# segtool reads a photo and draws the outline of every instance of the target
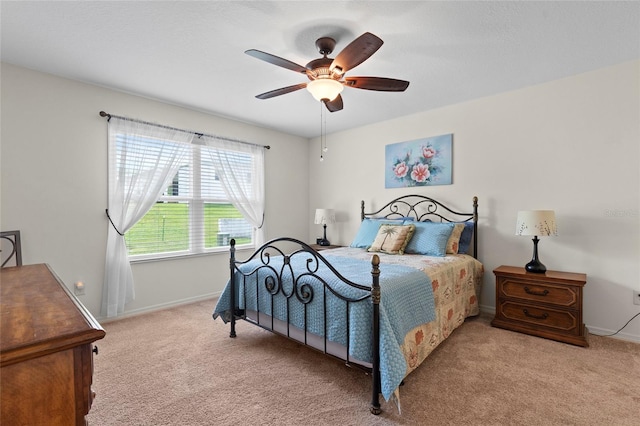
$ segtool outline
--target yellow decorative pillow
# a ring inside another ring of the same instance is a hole
[[[405,225],[383,224],[380,227],[373,243],[368,250],[370,252],[382,252],[390,254],[404,254],[404,251],[415,231],[415,224]]]
[[[450,237],[449,238],[446,247],[446,254],[458,254],[459,242],[462,233],[464,229],[464,223],[457,223],[454,227]]]

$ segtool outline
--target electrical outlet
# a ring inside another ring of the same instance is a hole
[[[79,296],[80,295],[84,295],[85,293],[85,287],[84,282],[80,281],[78,281],[74,283],[74,294]]]
[[[634,305],[640,305],[640,291],[634,291],[633,294],[633,301]]]

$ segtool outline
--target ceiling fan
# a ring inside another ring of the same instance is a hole
[[[251,49],[244,52],[249,55],[275,65],[306,75],[311,81],[277,89],[257,95],[257,99],[267,99],[296,91],[305,88],[319,101],[323,102],[330,112],[338,111],[343,109],[343,101],[340,94],[345,86],[354,88],[378,91],[399,92],[404,91],[409,86],[409,81],[379,77],[344,77],[345,73],[359,65],[375,53],[382,46],[383,41],[373,33],[366,32],[347,45],[334,59],[328,57],[335,47],[336,41],[329,37],[320,37],[315,43],[322,57],[309,62],[304,67],[288,60],[259,50]]]

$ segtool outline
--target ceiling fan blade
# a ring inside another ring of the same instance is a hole
[[[267,62],[299,73],[306,74],[307,69],[300,65],[290,61],[274,55],[261,51],[253,49],[248,50],[244,52],[251,56],[256,58]]]
[[[334,112],[339,111],[343,109],[343,102],[342,98],[340,94],[338,94],[338,96],[332,101],[326,101],[324,100],[322,101],[330,112]]]
[[[330,67],[331,70],[337,67],[341,69],[342,74],[362,63],[377,51],[382,46],[383,42],[380,38],[371,33],[366,32],[346,46],[334,59]]]
[[[257,95],[256,94],[256,98],[261,99],[267,99],[278,96],[282,95],[302,89],[306,87],[308,83],[301,83],[299,84],[285,87],[277,89]]]
[[[380,91],[400,92],[406,90],[410,83],[407,81],[395,79],[378,77],[347,77],[343,80],[345,81],[345,86],[361,89]]]

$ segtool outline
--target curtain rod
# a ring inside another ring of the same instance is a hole
[[[262,145],[229,138],[187,130],[145,121],[110,114],[100,110],[99,115],[102,117],[107,117],[107,122],[113,117],[121,119],[140,123],[154,126],[167,129],[172,130],[193,134],[201,137],[204,136],[220,139],[227,141],[250,145],[260,147],[267,149],[271,149],[269,145]]]

